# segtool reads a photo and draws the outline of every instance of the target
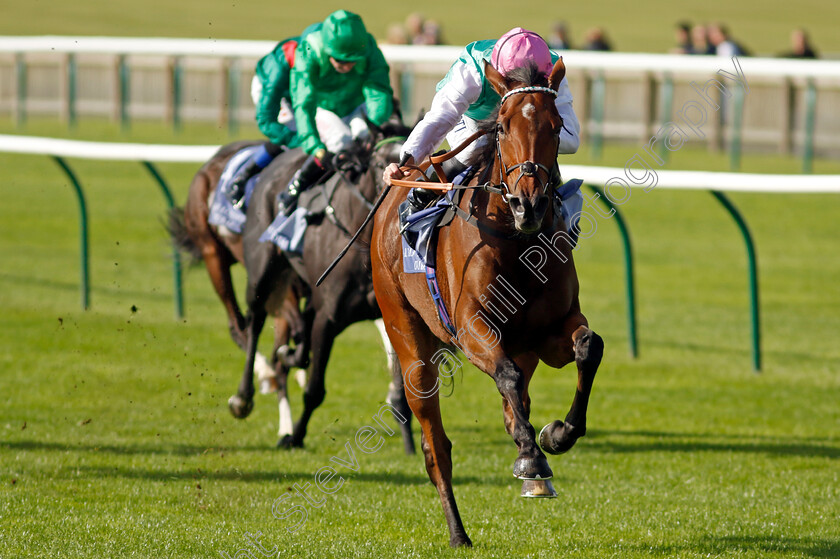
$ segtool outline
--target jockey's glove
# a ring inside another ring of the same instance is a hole
[[[324,171],[328,171],[332,169],[333,161],[333,154],[325,149],[326,148],[322,148],[315,152],[314,157],[315,163]]]

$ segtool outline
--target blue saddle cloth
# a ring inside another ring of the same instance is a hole
[[[440,198],[435,205],[412,214],[406,220],[406,226],[402,233],[403,265],[405,273],[425,273],[427,267],[435,268],[435,245],[434,240],[436,227],[445,212],[452,204],[454,191],[450,191]]]
[[[304,207],[299,207],[288,216],[279,212],[271,224],[259,238],[259,242],[272,242],[285,252],[289,252],[302,254],[304,238],[308,222],[308,218],[310,211]]]
[[[239,234],[243,231],[246,217],[244,211],[250,200],[258,175],[251,178],[247,183],[243,209],[234,208],[228,196],[229,186],[238,171],[251,162],[255,152],[261,147],[257,145],[244,148],[236,153],[228,162],[220,177],[215,191],[208,218],[210,224],[226,228],[234,233]]]
[[[453,203],[454,191],[450,191],[438,201],[435,205],[410,215],[406,220],[406,226],[401,236],[403,261],[403,268],[405,273],[426,273],[427,268],[435,268],[435,230],[444,213]],[[576,241],[576,227],[579,221],[583,202],[583,198],[580,189],[583,181],[579,179],[573,179],[558,187],[555,191],[555,200],[560,203],[560,211],[570,235]]]

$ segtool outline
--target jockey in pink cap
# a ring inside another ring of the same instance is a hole
[[[560,56],[550,50],[546,43],[538,34],[517,27],[509,31],[499,39],[478,41],[468,44],[443,79],[439,82],[430,109],[413,130],[403,146],[401,164],[417,164],[429,156],[445,137],[451,148],[456,147],[477,130],[477,122],[492,115],[500,102],[500,97],[485,78],[485,60],[504,76],[514,69],[532,65],[547,76]],[[556,105],[565,125],[559,134],[559,153],[569,154],[577,151],[580,141],[580,125],[572,107],[572,97],[567,80],[562,78],[556,99]],[[491,138],[484,136],[444,164],[448,177],[453,177],[466,168],[471,158]],[[425,207],[436,199],[433,192],[416,188],[409,193],[409,214]],[[384,170],[383,179],[389,185],[391,178],[402,179],[405,175],[396,164],[391,164]]]

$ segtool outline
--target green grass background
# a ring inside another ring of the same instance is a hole
[[[605,28],[617,51],[666,52],[674,45],[674,23],[684,20],[699,22],[722,21],[729,25],[732,33],[755,53],[775,55],[788,50],[790,33],[798,25],[808,29],[819,52],[840,54],[840,37],[836,31],[836,23],[840,18],[840,4],[832,0],[802,0],[795,2],[780,0],[706,0],[702,2],[679,0],[658,0],[629,4],[615,0],[595,0],[588,2],[511,2],[503,0],[486,0],[478,4],[467,2],[455,3],[433,0],[417,6],[382,0],[315,0],[304,7],[288,1],[255,0],[216,2],[149,0],[133,3],[110,0],[85,0],[81,2],[57,2],[53,0],[31,0],[27,2],[4,3],[0,35],[34,34],[196,37],[275,40],[298,33],[309,24],[320,20],[336,9],[349,9],[362,15],[370,31],[379,39],[384,39],[389,22],[403,22],[409,12],[417,11],[442,23],[445,42],[456,45],[500,35],[515,24],[547,35],[555,21],[563,20],[568,23],[573,41],[582,42],[586,31],[596,25]]]
[[[0,451],[0,558],[217,557],[246,548],[244,532],[261,532],[263,544],[281,557],[659,557],[840,558],[840,319],[839,198],[835,195],[731,194],[752,228],[758,246],[765,370],[751,373],[744,247],[735,226],[708,192],[636,191],[624,206],[636,253],[641,357],[633,361],[627,353],[622,257],[616,226],[605,220],[576,253],[584,312],[608,345],[592,397],[588,435],[567,455],[550,458],[558,500],[523,500],[510,473],[516,450],[502,426],[500,398],[491,379],[467,365],[442,409],[448,433],[454,444],[455,491],[474,549],[451,551],[436,492],[427,480],[421,456],[405,457],[396,436],[370,456],[357,452],[359,473],[342,473],[346,483],[292,535],[271,513],[271,504],[295,483],[307,483],[367,423],[383,401],[388,378],[374,326],[359,324],[340,336],[329,368],[327,400],[313,418],[305,450],[275,451],[276,413],[273,397],[258,396],[255,411],[245,422],[230,418],[225,403],[236,387],[243,359],[228,337],[223,313],[202,268],[185,274],[187,319],[174,319],[170,250],[162,224],[165,201],[140,164],[69,160],[85,188],[90,213],[92,308],[80,310],[78,208],[69,183],[49,157],[0,154]],[[650,3],[631,12],[614,2],[519,6],[513,22],[510,3],[489,2],[479,11],[469,5],[425,4],[426,15],[442,19],[451,43],[499,33],[513,23],[547,31],[550,8],[577,30],[603,23],[623,50],[667,50],[671,24],[676,18],[725,19],[755,50],[773,52],[794,24],[811,27],[819,45],[836,50],[837,3]],[[406,9],[389,3],[310,4],[306,10],[280,3],[35,3],[4,6],[0,34],[168,35],[271,39],[286,35],[342,6],[361,12],[374,32],[404,17]],[[179,135],[157,122],[134,122],[126,134],[114,123],[84,119],[74,131],[47,119],[31,119],[23,130],[0,118],[0,132],[112,141],[219,143],[231,140],[221,127],[188,123]],[[538,427],[565,414],[574,392],[574,370],[539,369],[533,381],[533,423]],[[672,157],[667,168],[728,170],[728,157],[686,147]],[[798,173],[798,160],[774,155],[745,155],[743,171]],[[182,203],[195,165],[159,166]],[[600,164],[622,166],[641,146],[608,144]],[[816,172],[840,174],[840,161],[818,160]],[[566,163],[593,163],[588,145]],[[293,387],[291,404],[300,411],[300,389]],[[254,128],[244,126],[240,136],[255,137]]]

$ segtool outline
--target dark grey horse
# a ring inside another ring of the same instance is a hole
[[[306,205],[308,198],[320,196],[326,200],[326,210],[310,218],[302,255],[282,253],[274,244],[258,241],[278,212],[277,196],[287,185],[305,157],[301,150],[290,150],[280,155],[264,170],[250,199],[243,239],[243,253],[248,279],[246,301],[248,306],[245,347],[247,357],[237,394],[230,398],[229,407],[235,417],[245,418],[253,408],[254,383],[253,374],[258,339],[267,317],[281,307],[293,275],[298,275],[309,288],[311,368],[304,391],[304,409],[291,434],[282,438],[277,445],[288,447],[302,447],[311,416],[324,399],[326,367],[335,338],[347,327],[359,321],[380,319],[381,313],[374,295],[371,276],[369,245],[371,229],[367,229],[340,263],[319,287],[315,282],[369,213],[384,167],[398,158],[400,144],[385,140],[407,134],[408,130],[399,122],[372,131],[370,140],[353,145],[336,174],[324,182],[323,189],[316,187],[302,196],[301,204]],[[393,378],[387,400],[402,432],[406,453],[414,453],[414,445],[411,433],[411,412],[406,402],[401,371],[387,337],[383,335]],[[279,389],[285,391],[285,383],[281,380]]]

